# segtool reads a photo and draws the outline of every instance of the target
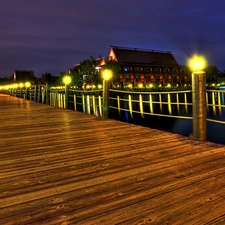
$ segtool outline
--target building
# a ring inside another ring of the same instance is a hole
[[[187,66],[182,66],[178,64],[173,55],[172,52],[166,51],[159,51],[146,49],[130,48],[114,46],[107,46],[111,49],[108,56],[108,60],[117,61],[120,66],[120,71],[116,74],[114,74],[113,81],[113,85],[119,87],[141,87],[162,86],[185,86],[190,83],[190,72]]]
[[[13,80],[17,82],[31,82],[35,80],[34,71],[32,70],[26,71],[28,70],[15,70],[13,76]]]

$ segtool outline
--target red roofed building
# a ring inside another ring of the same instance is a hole
[[[114,74],[113,80],[113,84],[117,86],[124,87],[136,87],[156,85],[166,85],[170,84],[174,86],[177,85],[184,85],[189,83],[190,77],[189,79],[190,72],[187,66],[180,66],[175,59],[172,52],[166,51],[160,51],[144,49],[132,48],[121,47],[115,46],[108,46],[110,49],[108,60],[116,61],[120,65],[121,69],[118,74]]]

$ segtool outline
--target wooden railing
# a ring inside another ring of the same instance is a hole
[[[136,114],[140,114],[143,119],[145,115],[169,117],[184,119],[192,119],[192,99],[191,90],[181,91],[147,92],[125,91],[110,89],[109,92],[109,109],[120,115],[122,111],[128,112],[131,118]],[[65,91],[63,87],[59,88],[50,88],[48,91],[44,85],[40,86],[32,86],[28,88],[21,88],[4,90],[0,90],[1,93],[3,93],[45,104],[48,102],[51,106],[65,108]],[[69,109],[80,111],[102,117],[103,104],[102,97],[102,90],[83,90],[69,89],[69,95],[68,100]],[[220,120],[213,118],[219,115],[223,115],[225,108],[225,90],[207,90],[206,95],[206,100],[208,115],[207,121],[225,124],[225,120],[221,119]]]

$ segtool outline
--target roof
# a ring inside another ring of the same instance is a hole
[[[137,64],[153,66],[179,66],[172,53],[173,52],[167,51],[162,51],[143,49],[133,48],[129,48],[114,46],[109,46],[107,47],[111,48],[110,55],[113,52],[117,61],[121,64]]]

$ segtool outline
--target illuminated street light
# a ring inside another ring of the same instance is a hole
[[[112,77],[112,71],[110,70],[104,70],[102,71],[103,83],[103,119],[107,119],[108,117],[108,113],[109,97],[109,81]]]
[[[25,84],[26,90],[26,95],[25,93],[26,96],[27,101],[28,99],[28,89],[31,85],[30,82],[26,82]]]
[[[68,108],[69,100],[69,84],[70,84],[72,80],[70,76],[65,76],[63,79],[63,81],[65,85],[65,97],[64,108]]]
[[[26,82],[25,85],[26,88],[29,88],[31,86],[30,82]]]
[[[198,55],[194,55],[193,57],[188,60],[188,65],[192,72],[198,72],[202,71],[206,68],[207,64],[207,63],[206,59],[202,56]]]
[[[63,78],[63,83],[66,85],[70,84],[72,80],[70,76],[66,76],[64,77]]]
[[[206,110],[206,78],[205,73],[203,70],[206,68],[207,64],[206,60],[203,56],[195,55],[190,59],[188,61],[188,65],[193,72],[192,73],[192,101],[193,107],[192,105],[193,123],[193,138],[194,140],[205,141],[207,140],[207,131]]]
[[[103,80],[107,80],[107,81],[111,79],[112,77],[112,72],[113,71],[109,70],[105,69],[107,70],[103,70],[102,74],[103,78]]]

